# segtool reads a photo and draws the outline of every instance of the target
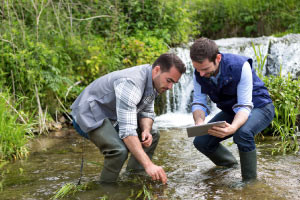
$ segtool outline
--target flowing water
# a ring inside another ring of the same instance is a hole
[[[185,127],[193,124],[192,114],[190,112],[190,106],[193,89],[192,78],[193,71],[189,57],[189,50],[179,48],[175,50],[188,66],[187,72],[180,80],[172,90],[167,92],[167,103],[164,114],[157,117],[155,122],[154,127],[160,130],[161,138],[153,159],[156,164],[163,166],[168,176],[168,184],[164,185],[152,181],[148,176],[127,174],[123,168],[118,184],[109,186],[97,184],[103,163],[103,157],[92,143],[82,138],[71,128],[36,139],[30,145],[31,153],[28,159],[8,164],[0,174],[5,173],[3,183],[3,190],[0,194],[0,199],[29,199],[49,199],[66,183],[77,183],[80,176],[81,157],[84,156],[83,176],[81,182],[88,185],[87,189],[64,199],[143,199],[143,195],[139,194],[149,192],[153,199],[257,199],[300,199],[300,174],[299,170],[300,162],[299,153],[295,155],[282,155],[272,156],[271,151],[277,142],[267,138],[263,141],[257,141],[258,161],[258,181],[245,187],[236,187],[241,180],[240,167],[233,169],[218,168],[209,160],[193,147],[193,138],[187,138]],[[240,53],[255,58],[254,52],[251,46],[252,41],[255,45],[261,44],[262,54],[271,53],[264,69],[265,74],[278,72],[278,64],[283,63],[287,66],[294,66],[284,68],[283,73],[291,72],[295,76],[299,75],[299,55],[297,45],[300,40],[300,35],[291,35],[281,38],[265,37],[252,39],[242,38],[223,39],[216,41],[222,52]],[[223,143],[228,147],[239,160],[237,148],[230,138]],[[212,112],[206,120],[210,119],[218,110],[212,103],[210,107]],[[275,59],[280,58],[280,63]]]
[[[78,192],[74,196],[70,196],[64,199],[103,199],[121,199],[134,198],[146,187],[151,194],[153,199],[270,199],[300,199],[300,174],[299,170],[300,162],[300,155],[271,156],[271,150],[276,142],[270,141],[258,142],[257,148],[258,152],[258,181],[243,188],[234,186],[241,181],[240,168],[230,169],[215,167],[213,163],[195,149],[192,143],[193,138],[188,138],[185,129],[179,128],[171,129],[161,129],[161,139],[153,159],[155,163],[164,167],[168,177],[168,184],[164,185],[153,181],[145,175],[128,175],[123,168],[120,177],[120,182],[116,185],[108,186],[97,184],[101,168],[103,164],[103,157],[92,143],[79,137],[72,129],[64,131],[64,137],[56,137],[54,133],[47,137],[42,137],[36,140],[31,144],[32,152],[28,159],[9,164],[6,168],[10,171],[6,176],[4,183],[4,189],[0,194],[0,199],[29,199],[49,199],[54,195],[56,190],[61,188],[66,183],[77,183],[80,176],[80,166],[83,149],[84,161],[82,183],[88,183],[87,190]],[[230,139],[222,143],[229,148],[238,159],[237,147]]]

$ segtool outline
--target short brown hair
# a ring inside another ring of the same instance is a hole
[[[153,64],[152,67],[153,68],[156,66],[160,66],[161,71],[163,72],[167,72],[171,69],[170,68],[174,66],[181,74],[185,73],[186,69],[184,64],[180,58],[177,55],[173,53],[165,53],[161,55],[160,55]]]
[[[193,44],[190,49],[190,57],[192,61],[196,62],[201,63],[206,59],[207,59],[211,62],[214,62],[215,64],[215,60],[217,56],[219,53],[218,47],[214,41],[207,38],[202,37],[202,38],[197,39]]]

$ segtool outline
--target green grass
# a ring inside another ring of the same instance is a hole
[[[72,195],[73,195],[78,192],[82,190],[86,190],[87,186],[86,184],[77,185],[73,183],[68,183],[64,185],[61,188],[56,191],[55,195],[51,198],[52,200],[61,199],[67,196]]]
[[[28,150],[26,146],[25,146],[31,136],[31,135],[26,133],[29,132],[29,125],[15,108],[9,98],[8,94],[0,92],[0,161],[10,160],[14,160],[22,158],[27,156]]]

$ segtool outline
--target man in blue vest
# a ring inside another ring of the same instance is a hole
[[[105,158],[103,167],[100,178],[100,182],[105,183],[116,182],[123,165],[127,159],[129,151],[131,154],[126,170],[135,172],[143,170],[154,180],[160,180],[164,185],[167,181],[167,177],[163,168],[152,163],[151,159],[159,140],[159,133],[152,130],[153,121],[155,116],[154,109],[154,101],[156,96],[172,88],[173,84],[177,82],[186,69],[179,57],[171,53],[167,53],[161,55],[152,66],[147,64],[134,67],[110,73],[97,79],[87,86],[71,106],[74,128],[82,135],[89,139],[98,147]]]
[[[240,157],[242,180],[246,183],[256,179],[257,175],[257,167],[256,148],[254,138],[255,135],[265,129],[271,122],[274,116],[274,107],[267,89],[262,81],[258,78],[252,65],[252,59],[247,57],[231,54],[220,53],[217,46],[214,41],[206,38],[200,38],[194,42],[190,49],[190,56],[195,69],[194,74],[194,97],[192,107],[193,117],[196,125],[203,124],[205,119],[209,112],[207,105],[207,95],[213,103],[214,102],[221,111],[212,118],[209,122],[222,121],[226,121],[225,125],[221,127],[214,127],[209,130],[209,134],[195,137],[194,141],[194,145],[198,150],[209,158],[212,162],[218,166],[222,166],[231,167],[237,164],[236,158],[219,142],[233,136],[233,141],[237,144]]]

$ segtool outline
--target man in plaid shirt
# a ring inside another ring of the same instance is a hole
[[[160,180],[164,185],[167,181],[167,177],[162,167],[155,165],[151,160],[153,154],[159,140],[159,133],[152,130],[153,121],[155,116],[154,109],[154,100],[156,96],[172,88],[173,84],[177,82],[186,69],[179,57],[172,53],[164,53],[151,65],[142,65],[110,73],[97,79],[87,86],[71,106],[74,127],[83,136],[91,140],[100,150],[105,157],[104,164],[100,178],[100,182],[115,182],[119,175],[120,171],[130,152],[131,156],[127,165],[127,171],[138,171],[145,170],[148,175],[154,180]]]

